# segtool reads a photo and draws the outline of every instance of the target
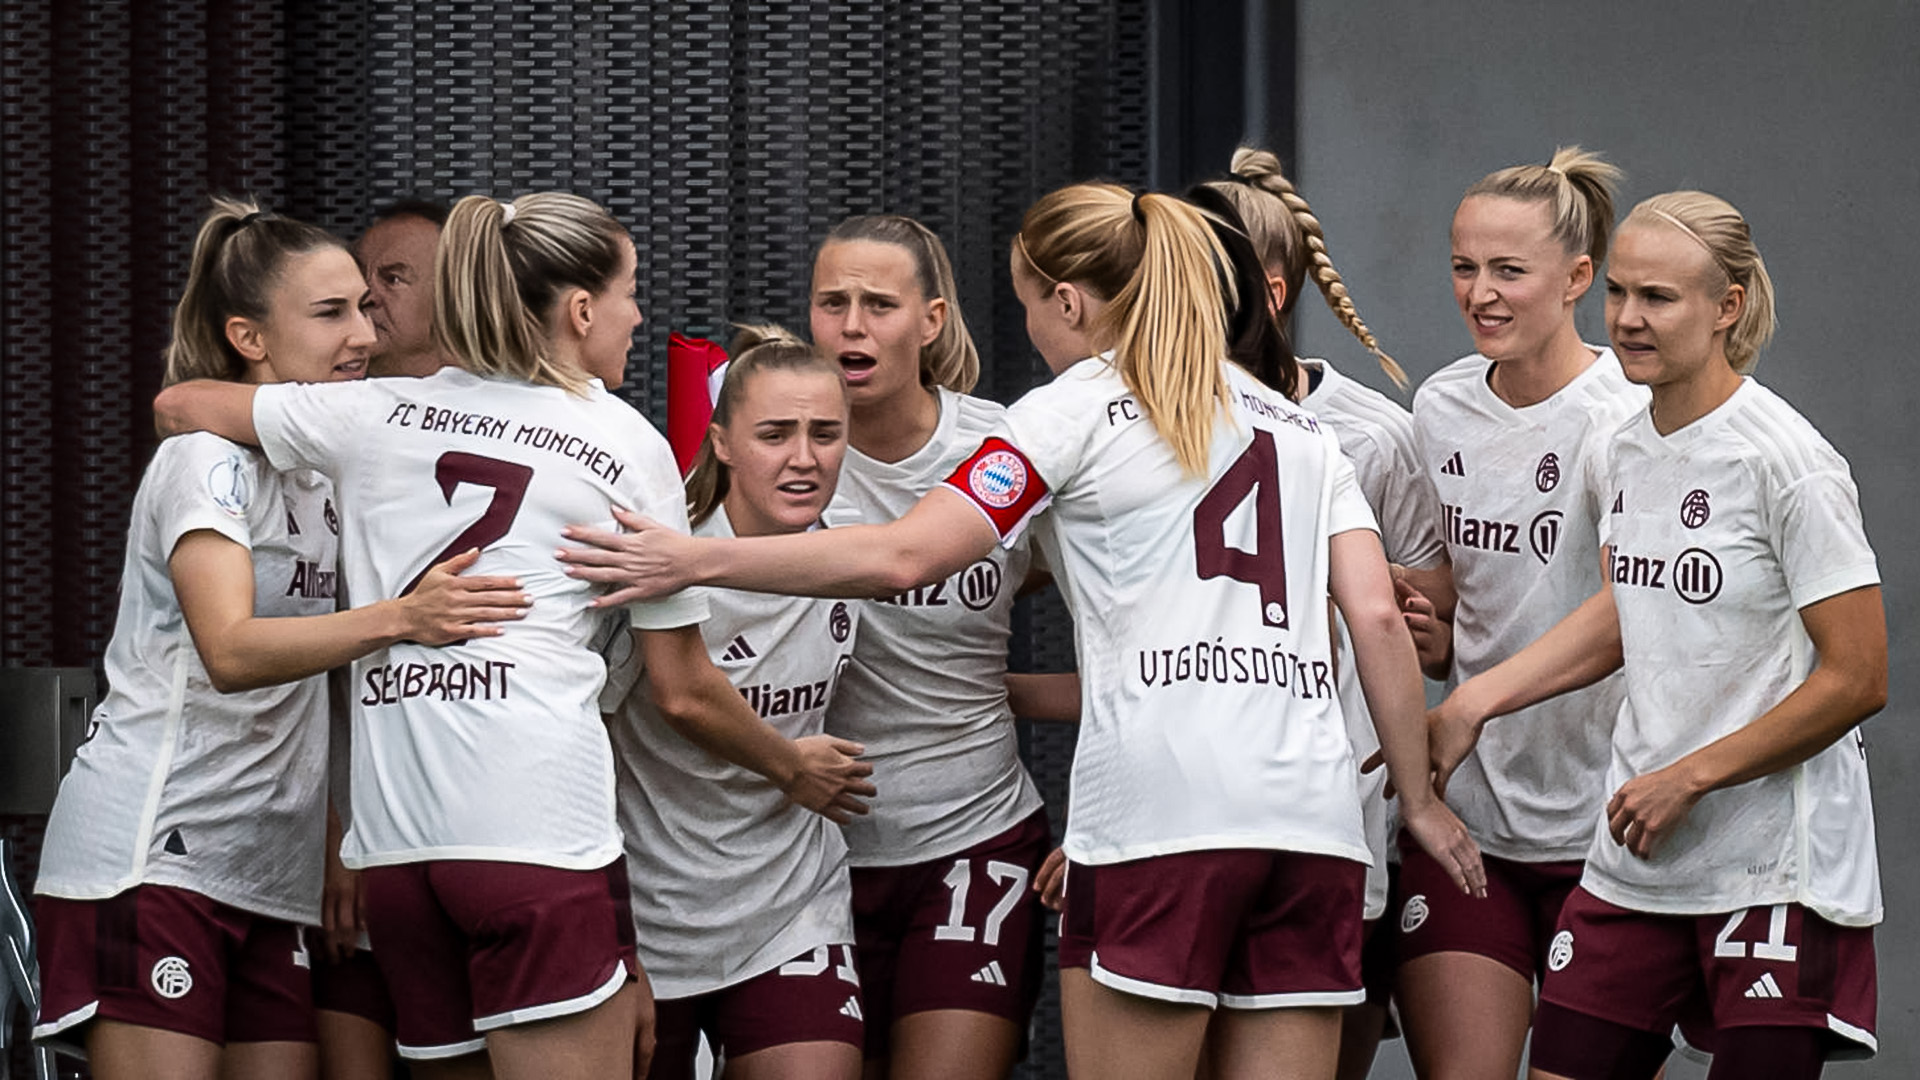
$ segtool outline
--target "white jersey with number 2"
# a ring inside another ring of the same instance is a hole
[[[1311,415],[1230,365],[1225,374],[1231,403],[1218,410],[1203,476],[1186,475],[1119,375],[1105,360],[1090,357],[1010,406],[1000,436],[988,440],[947,482],[985,514],[1005,542],[1014,539],[1032,514],[1046,507],[1060,555],[1059,573],[1073,615],[1084,696],[1065,849],[1072,861],[1097,865],[1194,850],[1260,848],[1327,854],[1367,863],[1354,759],[1337,698],[1327,597],[1330,536],[1376,525],[1333,434]]]
[[[351,867],[445,859],[507,861],[574,869],[598,869],[620,856],[611,752],[597,703],[606,668],[589,644],[603,615],[586,605],[600,589],[566,575],[553,553],[568,523],[616,528],[609,507],[622,506],[684,531],[687,521],[679,476],[666,442],[638,413],[594,383],[581,393],[445,368],[429,378],[261,387],[253,416],[262,447],[278,468],[314,468],[333,478],[346,527],[341,562],[355,604],[402,595],[433,564],[476,546],[483,552],[470,574],[516,576],[533,601],[525,619],[506,624],[504,633],[437,649],[404,642],[355,662],[351,784],[353,810],[342,858]],[[697,624],[708,614],[702,594],[682,593],[630,607],[633,625],[658,630]]]

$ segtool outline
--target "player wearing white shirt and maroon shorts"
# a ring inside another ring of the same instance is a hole
[[[999,431],[896,523],[719,543],[651,528],[596,538],[593,575],[649,592],[695,581],[826,594],[890,592],[940,580],[1018,535],[1034,512],[1050,514],[1081,657],[1083,704],[1067,850],[1066,918],[1090,923],[1092,974],[1063,996],[1070,1066],[1077,1075],[1192,1076],[1214,1006],[1228,1009],[1213,1058],[1217,1076],[1325,1074],[1337,1053],[1339,1005],[1359,1000],[1361,897],[1367,860],[1352,751],[1337,709],[1327,603],[1329,585],[1352,623],[1390,767],[1404,786],[1407,827],[1455,863],[1463,890],[1478,885],[1478,859],[1463,829],[1423,782],[1419,676],[1367,509],[1333,440],[1308,414],[1227,362],[1218,245],[1199,211],[1174,199],[1088,183],[1050,194],[1029,211],[1012,258],[1032,340],[1059,377],[1011,406]],[[1052,278],[1057,259],[1086,283]],[[1112,359],[1087,354],[1099,344],[1113,345]]]
[[[1567,901],[1551,948],[1534,1039],[1533,1076],[1636,1080],[1658,1072],[1675,1022],[1716,1055],[1710,1077],[1818,1077],[1826,1056],[1871,1054],[1875,1047],[1874,926],[1882,915],[1865,749],[1855,725],[1884,704],[1887,648],[1876,561],[1862,529],[1856,489],[1844,459],[1792,408],[1744,374],[1773,329],[1773,288],[1740,214],[1714,195],[1680,191],[1647,199],[1627,217],[1608,277],[1607,325],[1629,377],[1653,388],[1652,406],[1621,425],[1608,446],[1608,587],[1522,653],[1456,691],[1435,715],[1435,764],[1445,773],[1488,718],[1625,667],[1626,693],[1612,737],[1608,792],[1580,886]]]
[[[85,1040],[95,1076],[300,1076],[311,1072],[315,1058],[306,930],[318,924],[327,747],[325,670],[405,636],[436,640],[483,632],[465,615],[441,606],[453,579],[442,569],[411,599],[335,614],[335,554],[340,520],[332,487],[317,472],[273,469],[261,454],[207,433],[162,442],[135,497],[116,629],[103,661],[111,687],[54,805],[37,882],[43,997],[35,1037]],[[367,289],[343,243],[321,230],[232,200],[218,200],[201,228],[168,355],[168,381],[204,377],[259,383],[357,379],[374,335],[360,307]],[[488,618],[510,617],[515,602],[506,598]]]
[[[235,394],[208,382],[171,387],[155,404],[168,428],[204,427],[260,444],[274,462],[328,472],[349,525],[342,543],[348,586],[356,599],[404,594],[437,553],[481,549],[480,568],[512,570],[535,602],[510,632],[433,652],[405,642],[358,662],[354,671],[353,812],[342,860],[362,871],[373,950],[396,1001],[399,1047],[423,1069],[485,1049],[496,1077],[602,1076],[631,1071],[643,999],[634,981],[633,930],[614,808],[613,756],[597,705],[606,668],[589,644],[601,620],[590,585],[562,574],[549,555],[568,521],[605,520],[612,506],[637,507],[684,526],[679,476],[664,439],[602,385],[620,381],[638,312],[632,293],[635,253],[623,227],[587,199],[543,192],[505,204],[477,197],[462,200],[448,220],[437,267],[435,335],[463,365],[420,379]],[[819,806],[832,800],[836,783],[754,715],[708,660],[696,626],[707,614],[703,597],[689,593],[633,606],[629,612],[664,710],[692,726],[711,724],[716,742]]]
[[[864,1032],[861,984],[853,962],[854,936],[845,842],[834,823],[793,805],[767,781],[710,753],[676,732],[654,703],[637,657],[610,657],[606,702],[616,758],[619,805],[640,955],[656,998],[657,1044],[648,1076],[655,1080],[691,1080],[702,1032],[730,1077],[860,1076]],[[748,327],[736,338],[709,428],[686,484],[696,535],[722,537],[801,531],[816,526],[832,497],[846,446],[847,400],[838,366],[777,327]],[[790,739],[822,739],[825,717],[857,638],[859,603],[711,589],[712,616],[700,630],[713,661],[761,716]]]

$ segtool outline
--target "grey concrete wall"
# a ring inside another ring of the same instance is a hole
[[[1834,1077],[1920,1077],[1920,864],[1909,856],[1920,843],[1920,673],[1915,670],[1916,609],[1920,607],[1920,483],[1916,482],[1914,413],[1920,385],[1907,319],[1920,307],[1912,270],[1920,255],[1920,5],[1908,0],[1815,4],[1770,0],[1705,4],[1626,0],[1597,4],[1484,0],[1426,4],[1378,0],[1300,0],[1299,153],[1291,168],[1321,219],[1362,315],[1417,380],[1471,348],[1448,286],[1447,228],[1461,190],[1497,166],[1546,159],[1556,144],[1576,143],[1603,151],[1628,172],[1622,208],[1657,191],[1696,186],[1725,196],[1745,213],[1777,286],[1781,328],[1756,373],[1810,418],[1851,461],[1886,585],[1893,663],[1891,704],[1867,725],[1887,911],[1879,936],[1881,1055],[1871,1064],[1833,1067]],[[1303,301],[1299,345],[1388,386],[1320,305]],[[1578,315],[1588,341],[1604,341],[1597,287]],[[1396,1050],[1387,1052],[1375,1076],[1409,1076]],[[1676,1065],[1676,1079],[1699,1071]]]

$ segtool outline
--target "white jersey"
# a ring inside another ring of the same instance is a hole
[[[1610,573],[1623,643],[1626,696],[1614,734],[1608,792],[1749,725],[1797,688],[1811,671],[1816,653],[1798,612],[1810,604],[1880,581],[1846,462],[1803,417],[1769,390],[1749,378],[1726,403],[1693,423],[1662,438],[1645,410],[1622,426],[1611,447]],[[1873,925],[1882,917],[1870,791],[1863,743],[1856,730],[1797,766],[1705,796],[1650,859],[1641,860],[1614,843],[1602,825],[1594,838],[1583,885],[1612,904],[1655,913],[1700,915],[1796,901],[1838,925]]]
[[[610,688],[636,674],[642,677],[618,704],[610,723],[617,762],[619,807],[640,957],[657,999],[667,1000],[707,993],[753,978],[817,947],[853,942],[846,843],[831,821],[794,805],[768,780],[699,749],[672,728],[655,707],[631,650],[623,668],[610,671]],[[707,594],[714,614],[701,628],[711,658],[761,717],[789,739],[821,734],[837,680],[854,644],[858,603],[714,589]],[[734,536],[723,508],[717,508],[695,535],[726,538]]]
[[[1342,451],[1353,465],[1359,487],[1379,523],[1387,561],[1415,569],[1431,569],[1446,557],[1440,537],[1438,502],[1416,454],[1411,414],[1381,393],[1341,374],[1324,360],[1301,360],[1311,390],[1301,402],[1337,435]],[[1386,864],[1395,853],[1390,845],[1391,811],[1385,795],[1386,769],[1377,769],[1359,778],[1368,847],[1374,859],[1366,882],[1365,919],[1376,919],[1385,913],[1388,883]],[[1357,759],[1364,760],[1380,748],[1343,621],[1335,615],[1342,657],[1337,676],[1338,695]]]
[[[1332,433],[1301,408],[1229,364],[1226,373],[1232,403],[1217,416],[1204,478],[1186,474],[1112,366],[1091,357],[1030,392],[1008,410],[1001,437],[990,439],[954,472],[948,483],[982,510],[1006,541],[1048,500],[1062,586],[1071,600],[1082,679],[1082,711],[1065,848],[1073,861],[1096,865],[1193,850],[1255,848],[1311,852],[1368,862],[1356,784],[1357,766],[1336,699],[1327,594],[1330,535],[1375,524]]]
[[[619,857],[610,748],[596,703],[606,667],[587,645],[603,616],[586,606],[598,589],[566,575],[552,554],[567,523],[616,528],[609,507],[621,505],[671,526],[685,528],[684,493],[667,443],[635,411],[594,384],[582,394],[446,368],[427,378],[262,387],[255,399],[254,420],[263,448],[279,467],[314,467],[332,476],[349,528],[342,539],[343,569],[355,604],[403,594],[430,565],[473,547],[483,551],[471,574],[516,576],[533,601],[526,618],[506,625],[504,634],[437,648],[402,642],[355,662],[351,779],[352,819],[342,857],[352,868],[438,859],[496,860],[575,869],[597,869]],[[702,595],[685,593],[630,607],[634,625],[662,629],[692,625],[707,616]]]
[[[92,732],[63,781],[48,825],[36,891],[70,899],[102,899],[143,883],[183,888],[255,914],[309,924],[319,923],[328,736],[325,676],[227,695],[213,689],[184,620],[169,571],[169,560],[184,535],[206,529],[250,549],[256,617],[313,616],[334,611],[337,517],[326,478],[311,472],[275,472],[259,453],[203,432],[162,441],[134,499],[115,630],[103,660],[110,691],[92,716]]]
[[[1416,394],[1413,413],[1417,446],[1441,505],[1442,537],[1448,548],[1457,594],[1452,681],[1455,685],[1496,665],[1539,637],[1600,589],[1600,465],[1604,437],[1649,400],[1647,390],[1627,382],[1611,349],[1603,349],[1588,368],[1548,399],[1517,410],[1500,399],[1487,383],[1493,364],[1475,353],[1431,375]],[[1603,787],[1611,728],[1623,688],[1617,674],[1589,687],[1492,721],[1450,782],[1447,799],[1487,855],[1525,862],[1582,859],[1592,839],[1592,818],[1608,797]]]
[[[946,579],[887,600],[866,602],[853,659],[829,712],[828,731],[864,745],[879,788],[868,815],[857,817],[845,829],[854,867],[906,865],[943,857],[1007,831],[1041,807],[1041,798],[1019,757],[1017,735],[1006,695],[1005,678],[1013,601],[1031,566],[1028,546],[1020,543],[994,553]],[[891,521],[904,515],[992,431],[1004,407],[939,387],[939,422],[927,444],[899,462],[882,462],[848,447],[834,509],[849,508],[865,521]]]

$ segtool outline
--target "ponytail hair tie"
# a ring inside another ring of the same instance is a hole
[[[243,229],[257,221],[268,221],[273,220],[278,216],[266,210],[255,210],[241,218],[236,228]]]
[[[516,210],[515,205],[512,201],[504,200],[500,200],[499,203],[503,210],[502,226],[509,224],[514,219]]]
[[[1144,226],[1147,220],[1141,203],[1147,192],[1143,191],[1135,194],[1131,202],[1131,213],[1134,219]]]

